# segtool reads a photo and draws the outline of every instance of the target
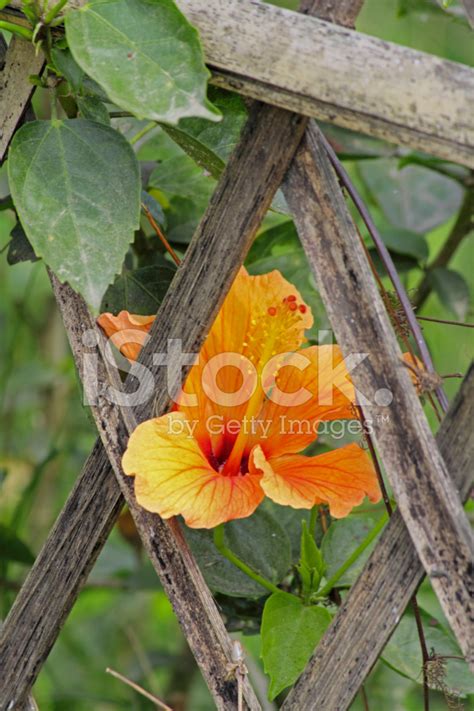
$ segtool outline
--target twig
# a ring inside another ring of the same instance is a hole
[[[450,320],[433,318],[433,317],[420,316],[416,315],[418,320],[449,325],[458,326],[466,328],[474,328],[474,324],[467,323],[465,322],[461,322]]]
[[[427,371],[433,373],[435,372],[434,366],[420,327],[415,316],[410,300],[402,284],[392,259],[388,250],[380,236],[371,216],[358,192],[328,141],[321,133],[321,139],[329,159],[338,177],[346,189],[363,220],[373,240],[377,250],[395,290],[406,317],[408,324],[419,349],[421,358]],[[449,404],[444,389],[440,386],[435,390],[443,410],[447,411]]]
[[[169,706],[134,682],[129,679],[118,672],[110,668],[106,668],[106,672],[121,681],[135,690],[135,691],[151,701],[159,708],[165,711],[173,711],[173,709]]]
[[[176,254],[163,233],[148,207],[142,202],[141,206],[148,220],[166,249],[173,259],[176,265],[179,266],[181,262],[180,258]]]
[[[427,267],[425,275],[416,290],[417,292],[414,302],[414,309],[421,309],[431,291],[432,287],[429,276],[432,271],[437,268],[446,266],[464,239],[474,227],[474,190],[467,190],[459,213],[455,223],[446,241],[438,255],[431,264]]]

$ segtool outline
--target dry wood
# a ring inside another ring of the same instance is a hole
[[[323,120],[474,167],[474,117],[470,104],[474,89],[474,70],[468,66],[445,60],[265,3],[246,0],[179,0],[178,5],[200,32],[207,62],[215,74],[213,81],[222,86],[279,107]],[[335,19],[336,0],[319,0],[328,19]],[[343,21],[350,0],[345,0],[339,19]],[[72,0],[67,7],[83,4],[82,0]],[[11,7],[19,7],[19,0],[13,0]]]
[[[458,495],[453,487],[444,462],[435,443],[413,385],[401,360],[401,353],[354,225],[321,141],[319,128],[312,122],[287,176],[285,194],[337,339],[346,357],[353,352],[369,354],[352,374],[355,385],[368,401],[364,406],[364,412],[372,421],[377,445],[399,507],[418,553],[453,630],[466,657],[472,661],[472,638],[470,634],[472,535]],[[393,399],[389,406],[378,405],[390,392]]]
[[[207,63],[217,72],[216,80],[221,85],[272,104],[456,161],[474,166],[474,119],[469,100],[474,92],[474,71],[469,67],[396,45],[265,3],[240,0],[230,3],[226,0],[179,0],[178,5],[200,31]]]
[[[348,707],[386,644],[423,577],[424,571],[400,512],[396,510],[358,579],[320,643],[310,663],[283,705],[283,709],[321,709],[324,698],[324,711],[342,711]],[[449,468],[455,475],[455,484],[460,489],[462,497],[466,498],[473,478],[474,432],[472,425],[474,414],[474,366],[471,366],[459,392],[435,438]]]
[[[256,104],[250,115],[243,137],[223,175],[206,214],[164,301],[148,348],[165,353],[168,338],[181,338],[184,351],[197,351],[236,272],[243,260],[253,237],[304,131],[306,119]],[[232,708],[235,703],[236,686],[234,681],[225,681],[224,669],[231,660],[230,642],[211,597],[175,523],[168,525],[137,507],[134,501],[130,480],[121,477],[120,481],[145,545],[167,591],[219,708]],[[82,334],[91,324],[90,318],[80,299],[67,287],[56,287],[77,362],[83,350]],[[21,679],[15,674],[16,656],[15,629],[7,621],[5,629],[12,641],[9,657],[4,656],[5,672],[0,681],[3,688],[0,698],[21,699],[32,684],[33,676]],[[119,471],[121,452],[126,443],[127,431],[121,414],[113,408],[100,413],[99,427],[110,449],[109,453]],[[164,371],[157,371],[156,388],[160,398],[159,407],[165,409],[168,403],[165,386],[166,381]],[[36,674],[50,647],[31,646],[29,651],[36,661],[32,666]],[[245,694],[249,708],[257,708],[258,704],[246,683]],[[47,621],[53,639],[58,633],[58,624],[53,614]],[[151,353],[145,347],[141,360],[151,363]],[[32,617],[24,611],[25,625],[33,625]],[[129,428],[135,426],[130,411],[126,416]],[[140,408],[139,419],[147,416],[146,408]],[[42,586],[49,587],[49,580],[42,580]],[[106,501],[101,515],[107,516]],[[116,434],[111,431],[119,421]],[[30,591],[35,581],[29,581]]]
[[[15,700],[24,697],[36,678],[99,553],[103,546],[123,505],[123,499],[100,441],[98,441],[92,451],[77,482],[14,603],[0,633],[0,709],[13,709],[21,707]]]
[[[15,36],[12,39],[6,54],[6,62],[0,78],[0,164],[2,163],[6,155],[10,141],[17,126],[29,103],[34,87],[29,80],[29,75],[40,73],[45,60],[41,54],[36,56],[35,49],[32,44]]]

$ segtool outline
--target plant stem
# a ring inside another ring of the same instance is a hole
[[[423,666],[422,670],[423,678],[424,711],[429,711],[429,689],[427,671],[427,665],[430,659],[429,653],[427,647],[420,612],[415,594],[411,600],[412,608],[414,613],[421,649]]]
[[[338,581],[349,568],[356,562],[359,557],[381,531],[389,519],[388,513],[385,513],[366,537],[353,552],[345,562],[327,582],[325,586],[317,592],[318,597],[326,597]]]
[[[282,591],[270,581],[254,571],[228,548],[225,543],[224,536],[224,525],[221,524],[215,528],[213,534],[215,546],[222,555],[250,578],[272,593],[281,593]]]
[[[16,34],[25,39],[31,42],[33,35],[32,31],[15,23],[11,23],[6,21],[0,21],[0,30],[5,30],[14,34]]]
[[[311,510],[310,516],[309,529],[310,532],[314,539],[316,533],[316,529],[318,514],[318,508],[315,504]]]
[[[474,328],[474,324],[464,322],[460,322],[451,320],[441,319],[431,317],[421,316],[417,316],[418,320],[442,324],[462,327],[467,328]]]
[[[153,216],[151,212],[146,205],[142,201],[141,206],[150,224],[155,231],[157,235],[177,266],[181,265],[181,261],[169,243]]]
[[[129,139],[130,144],[134,145],[136,143],[144,136],[154,128],[158,125],[154,122],[150,122],[145,126],[133,136]]]
[[[433,363],[426,343],[407,294],[401,282],[390,254],[379,234],[370,214],[358,192],[338,158],[335,152],[325,137],[321,136],[330,161],[338,177],[346,189],[365,224],[394,288],[405,314],[408,324],[419,349],[421,358],[427,371],[435,374]],[[442,386],[437,386],[436,393],[442,408],[446,412],[449,405],[446,395]]]

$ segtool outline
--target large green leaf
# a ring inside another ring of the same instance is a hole
[[[389,221],[395,226],[423,234],[449,219],[460,207],[463,191],[457,182],[445,176],[421,166],[411,165],[399,169],[398,161],[394,159],[382,159],[359,162],[358,168],[364,180]]]
[[[116,130],[95,122],[76,120],[37,121],[25,124],[15,135],[10,149],[8,165],[11,191],[21,222],[37,256],[42,257],[62,282],[66,281],[81,294],[94,309],[98,309],[107,286],[120,270],[128,247],[139,224],[140,196],[140,184],[138,164],[130,145]]]
[[[461,657],[461,659],[446,659],[446,673],[444,681],[448,690],[457,692],[462,695],[474,693],[474,678],[469,669],[468,665],[462,658],[462,653],[453,636],[435,619],[420,609],[422,623],[428,651],[433,651],[437,655],[445,655],[449,657]],[[418,683],[422,683],[422,660],[420,644],[415,618],[412,611],[407,611],[404,615],[390,640],[384,649],[382,657],[394,670]],[[436,684],[432,684],[434,688],[439,688]]]
[[[327,568],[325,574],[328,579],[334,575],[357,547],[362,543],[378,522],[376,518],[355,514],[343,519],[333,521],[322,540],[321,549]],[[343,575],[338,582],[339,586],[351,585],[355,582],[375,545],[377,539],[374,540],[360,556],[357,560]]]
[[[183,153],[163,160],[159,163],[150,176],[148,183],[150,188],[157,188],[170,196],[175,195],[193,200],[199,204],[206,204],[215,187],[215,181],[204,173],[191,157]]]
[[[261,634],[262,640],[262,654],[265,671],[270,677],[269,696],[273,700],[281,691],[295,682],[303,671],[316,646],[320,640],[331,621],[331,616],[327,609],[319,606],[305,606],[300,598],[283,592],[272,594],[265,604],[262,620]]]
[[[210,86],[209,97],[217,108],[222,112],[223,120],[217,124],[211,124],[206,120],[194,118],[181,120],[177,127],[164,126],[165,132],[199,165],[209,171],[212,176],[217,179],[220,175],[228,158],[238,142],[241,130],[247,117],[247,110],[242,98],[238,95]]]
[[[192,116],[218,121],[221,113],[205,98],[209,73],[205,66],[197,32],[171,0],[93,0],[81,8],[66,15],[66,35],[70,49],[79,66],[103,88],[114,103],[138,117],[174,124],[182,118]]]
[[[449,269],[443,267],[439,267],[429,272],[429,280],[435,292],[443,305],[455,315],[460,320],[464,319],[469,308],[469,302],[470,298],[469,287],[465,279],[459,272]]]
[[[285,577],[291,566],[290,542],[285,532],[274,517],[267,511],[259,508],[251,517],[232,521],[225,525],[225,541],[227,546],[256,572],[277,584]],[[213,542],[212,532],[204,530],[186,529],[186,537],[196,557],[208,585],[215,591],[238,597],[260,597],[266,594],[265,589],[243,573],[218,552]]]

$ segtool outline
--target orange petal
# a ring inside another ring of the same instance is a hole
[[[341,518],[349,514],[352,509],[361,503],[366,495],[374,502],[379,501],[381,496],[376,474],[370,457],[355,443],[336,450],[312,457],[307,457],[300,455],[289,455],[267,459],[258,445],[252,452],[251,469],[263,473],[261,485],[266,494],[277,503],[295,508],[308,509],[319,503],[329,503],[331,515],[336,518]]]
[[[184,387],[184,391],[198,396],[199,406],[189,408],[183,405],[178,406],[191,419],[198,419],[202,422],[208,417],[215,415],[221,417],[224,422],[242,419],[247,409],[249,398],[239,402],[237,397],[227,400],[225,394],[253,392],[255,385],[261,394],[261,403],[264,399],[258,376],[266,363],[276,354],[297,349],[304,342],[304,331],[312,326],[313,319],[310,307],[306,305],[298,291],[276,270],[262,276],[250,276],[243,267],[239,272],[228,294],[201,350],[198,365],[192,368]],[[213,449],[216,454],[228,445],[221,434],[213,438]],[[214,371],[215,378],[211,376],[214,362],[221,368]],[[202,386],[203,380],[206,384],[206,392]]]
[[[144,508],[165,518],[182,514],[188,526],[198,528],[211,528],[233,519],[246,517],[252,514],[264,497],[260,484],[261,475],[257,473],[226,477],[218,473],[209,463],[189,430],[190,425],[183,413],[173,412],[158,418],[147,421],[139,425],[132,434],[122,461],[123,470],[126,474],[135,476],[135,492],[138,503]]]
[[[127,311],[122,311],[116,316],[110,313],[103,313],[98,317],[97,322],[106,335],[123,355],[132,361],[137,359],[142,346],[145,340],[146,335],[150,330],[155,317],[154,315],[146,316],[131,314]]]
[[[272,382],[270,373],[265,382],[268,398],[259,414],[258,420],[263,423],[260,432],[265,431],[265,438],[253,437],[248,444],[249,450],[259,442],[267,456],[278,456],[283,454],[299,452],[316,439],[319,422],[328,420],[355,419],[353,404],[355,400],[355,391],[339,347],[335,345],[324,345],[305,348],[291,355],[281,366]]]

